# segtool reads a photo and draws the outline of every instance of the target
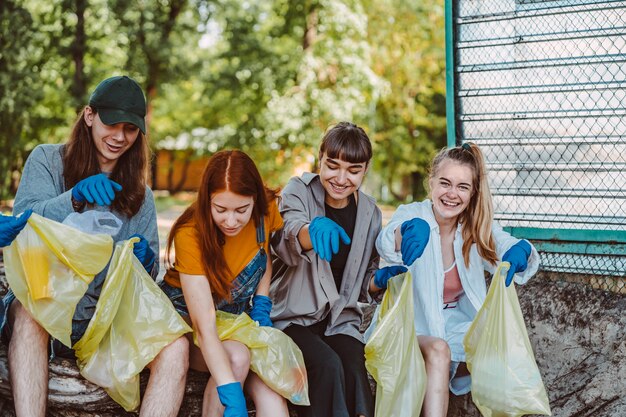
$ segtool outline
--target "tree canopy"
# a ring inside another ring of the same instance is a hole
[[[144,0],[133,2],[118,0],[7,0],[0,2],[0,168],[11,174],[1,179],[0,198],[10,198],[26,154],[39,143],[64,142],[77,114],[87,102],[89,93],[101,79],[124,72],[140,82],[149,101],[149,136],[153,148],[177,149],[185,159],[208,155],[224,147],[239,148],[251,154],[269,185],[282,185],[297,168],[315,165],[316,149],[325,130],[337,121],[350,120],[364,127],[375,145],[372,171],[379,196],[396,200],[423,198],[423,179],[434,150],[445,145],[445,91],[443,2],[388,0],[275,0],[256,2],[245,0]]]

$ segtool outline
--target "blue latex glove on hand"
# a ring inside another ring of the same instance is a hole
[[[392,265],[394,266],[389,266],[379,269],[375,272],[374,279],[374,283],[378,288],[385,289],[387,288],[387,283],[391,278],[408,271],[407,267],[396,265]]]
[[[528,259],[532,252],[530,244],[525,240],[521,240],[514,245],[503,255],[502,260],[511,264],[509,271],[508,271],[505,283],[507,287],[511,284],[515,273],[526,271]]]
[[[218,386],[217,385],[217,390],[220,402],[225,408],[223,415],[223,417],[247,417],[248,415],[245,399],[241,385],[239,382],[234,382]]]
[[[91,204],[96,204],[102,206],[107,206],[111,204],[115,197],[115,192],[118,192],[122,190],[122,186],[114,181],[110,180],[106,175],[101,173],[86,178],[77,183],[72,189],[72,197],[79,202],[87,202]]]
[[[152,271],[152,269],[156,260],[156,256],[152,249],[150,248],[149,243],[145,238],[145,237],[139,234],[134,234],[130,238],[137,237],[141,240],[135,243],[133,249],[133,254],[137,257],[144,267],[149,275]]]
[[[272,327],[273,324],[270,318],[270,315],[272,307],[272,302],[270,298],[266,296],[262,295],[255,295],[252,299],[252,308],[249,315],[253,320],[258,322],[260,326]]]
[[[405,265],[410,266],[423,254],[425,248],[429,241],[430,233],[430,226],[426,221],[417,217],[403,222],[400,229],[402,238],[401,247],[402,260]]]
[[[343,228],[335,222],[327,217],[320,216],[313,219],[309,226],[309,233],[313,248],[314,251],[323,259],[329,262],[331,261],[333,254],[337,254],[339,249],[339,239],[345,244],[350,244],[351,240]]]
[[[33,213],[30,209],[23,212],[20,217],[10,216],[6,216],[0,215],[0,247],[9,246],[15,238],[25,226],[29,217]]]

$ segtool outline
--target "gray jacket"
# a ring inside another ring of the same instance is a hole
[[[325,215],[325,192],[317,174],[306,173],[299,177],[292,178],[282,192],[281,196],[280,211],[284,221],[284,228],[273,235],[272,246],[276,254],[273,266],[273,278],[270,290],[274,304],[271,316],[275,327],[283,330],[291,324],[308,326],[319,322],[331,314],[325,335],[344,334],[364,341],[359,329],[362,319],[362,312],[357,302],[371,302],[368,290],[370,278],[378,268],[379,256],[375,248],[375,241],[381,229],[381,213],[373,198],[359,191],[358,195],[356,223],[350,250],[343,275],[340,291],[338,291],[328,262],[320,259],[313,250],[303,251],[298,239],[298,232],[314,218]]]
[[[43,144],[36,147],[32,152],[26,162],[15,199],[13,213],[18,214],[29,208],[39,215],[61,223],[69,214],[74,212],[71,201],[71,189],[66,189],[64,181],[62,155],[64,145]],[[146,188],[144,200],[139,212],[131,219],[118,212],[113,212],[123,223],[121,229],[117,235],[112,237],[115,242],[125,240],[136,233],[143,235],[148,241],[158,259],[159,245],[157,229],[156,212],[153,195],[150,189]],[[108,265],[91,283],[85,295],[78,304],[74,317],[77,320],[88,320],[93,314],[108,267]],[[157,276],[158,270],[158,261],[152,271],[153,278]],[[93,210],[108,210],[108,207],[95,206]]]

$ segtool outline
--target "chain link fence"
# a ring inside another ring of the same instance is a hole
[[[626,134],[626,1],[569,0],[565,1],[518,0],[451,0],[452,35],[455,129],[457,142],[471,141],[481,146],[488,162],[497,220],[517,236],[532,239],[542,251],[543,270],[596,276],[594,286],[626,293]]]

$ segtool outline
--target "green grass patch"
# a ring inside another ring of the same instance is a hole
[[[195,199],[195,193],[179,193],[172,195],[166,192],[155,192],[155,202],[157,213],[159,213],[175,208],[179,208],[183,209],[190,205]]]

